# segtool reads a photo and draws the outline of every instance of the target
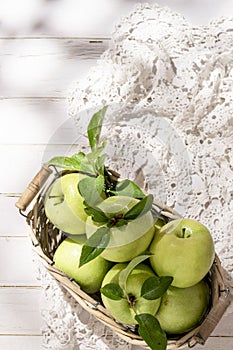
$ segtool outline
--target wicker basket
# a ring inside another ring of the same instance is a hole
[[[140,346],[146,349],[149,349],[147,345],[132,327],[126,326],[119,323],[114,320],[106,309],[104,308],[98,295],[91,296],[82,291],[76,282],[54,266],[53,259],[54,252],[58,246],[66,236],[58,229],[53,226],[46,217],[43,204],[45,194],[51,184],[57,177],[65,173],[54,172],[51,176],[52,170],[44,166],[29,185],[16,204],[20,211],[26,218],[27,222],[30,227],[30,236],[34,249],[41,258],[45,266],[50,273],[75,299],[84,309],[108,326],[123,339],[132,344]],[[204,345],[206,341],[220,320],[231,301],[232,297],[224,282],[220,260],[216,254],[215,260],[208,274],[207,278],[211,288],[211,304],[208,312],[201,325],[189,332],[179,337],[172,339],[168,339],[168,344],[167,349],[180,349],[187,346],[193,347],[198,343]],[[180,215],[167,206],[155,201],[153,206],[153,210],[158,212],[166,222],[180,217]],[[22,213],[28,206],[34,199],[34,206],[26,216]]]

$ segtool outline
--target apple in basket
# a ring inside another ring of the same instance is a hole
[[[154,270],[159,276],[168,275],[173,277],[173,286],[181,288],[185,288],[194,285],[204,278],[210,269],[213,263],[215,255],[214,243],[211,235],[208,229],[202,224],[195,220],[185,218],[171,221],[162,227],[155,235],[150,247],[150,251],[152,255],[150,259],[150,263]]]
[[[66,238],[58,247],[55,252],[53,260],[55,262],[55,266],[66,273],[70,277],[74,279],[80,286],[84,291],[90,294],[98,292],[101,286],[102,281],[107,272],[110,268],[113,265],[100,256],[81,267],[79,267],[80,256],[82,249],[82,245],[76,242],[70,238]]]
[[[59,177],[55,182],[50,188],[46,195],[45,202],[45,211],[46,215],[51,222],[58,228],[67,233],[72,234],[85,234],[85,226],[87,215],[84,210],[83,203],[83,199],[80,194],[77,187],[80,180],[86,176],[76,173],[72,173]]]
[[[140,206],[143,201],[148,204],[153,199],[150,197],[145,197],[142,201],[126,196],[113,196],[104,200],[97,206],[96,211],[100,210],[103,217],[99,220],[104,222],[96,222],[94,215],[88,217],[86,224],[86,231],[87,237],[91,239],[92,235],[100,228],[104,228],[109,235],[109,241],[107,246],[101,254],[101,256],[108,260],[115,262],[125,262],[129,261],[146,250],[148,247],[154,235],[154,220],[151,211],[146,211],[144,205],[141,212]]]
[[[180,334],[188,331],[199,324],[202,320],[205,315],[208,308],[210,297],[210,293],[208,285],[203,280],[193,286],[186,288],[178,288],[171,286],[168,289],[162,297],[161,305],[156,315],[156,317],[160,324],[162,328],[166,333],[171,335]]]
[[[153,271],[150,267],[143,263],[141,263],[134,268],[130,272],[126,282],[125,291],[122,292],[122,295],[116,296],[115,299],[111,299],[108,294],[112,287],[114,292],[114,285],[115,283],[116,291],[119,284],[119,277],[121,272],[127,267],[127,263],[117,263],[109,270],[105,277],[103,281],[101,290],[102,294],[101,296],[103,303],[106,308],[111,314],[115,319],[125,324],[134,325],[138,323],[135,318],[136,314],[143,313],[147,313],[155,315],[159,308],[161,300],[161,298],[158,298],[151,300],[146,299],[141,296],[141,290],[144,282],[150,277],[154,277],[155,275]]]
[[[145,253],[134,258],[128,263],[117,263],[108,271],[102,283],[101,292],[101,297],[105,307],[116,320],[124,324],[131,325],[137,325],[138,331],[141,336],[152,350],[165,350],[167,343],[166,333],[161,327],[158,320],[156,318],[156,314],[160,306],[161,298],[170,286],[173,278],[168,276],[157,277],[149,265],[145,261],[151,256]]]

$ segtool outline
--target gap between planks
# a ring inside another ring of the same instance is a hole
[[[67,100],[67,96],[0,96],[0,100],[35,100],[50,101],[54,101]]]
[[[29,40],[34,39],[38,40],[42,39],[55,40],[79,40],[88,41],[91,43],[97,43],[105,41],[109,41],[112,39],[109,37],[98,37],[72,36],[50,36],[42,35],[40,36],[0,36],[0,40]]]
[[[30,337],[36,336],[40,337],[43,335],[38,333],[32,334],[16,334],[18,333],[14,334],[8,333],[4,334],[0,333],[0,337],[8,336],[11,337],[11,336],[14,337],[14,336],[19,337],[25,337],[32,336]]]
[[[41,285],[34,286],[32,285],[0,285],[0,290],[3,289],[23,289],[36,290],[34,289],[40,290],[42,289]]]

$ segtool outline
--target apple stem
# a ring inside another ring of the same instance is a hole
[[[115,226],[123,217],[123,214],[119,214],[118,216],[115,216],[110,219],[111,227]]]
[[[182,228],[182,238],[185,238],[185,234],[186,228]]]
[[[189,238],[191,235],[189,230],[186,230],[188,229],[184,227],[183,229],[182,227],[182,238]]]
[[[128,297],[128,301],[130,305],[130,306],[133,310],[135,306],[135,300],[136,300],[135,296],[134,296],[131,294],[129,294]]]

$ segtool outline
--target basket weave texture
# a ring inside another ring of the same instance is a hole
[[[51,223],[46,216],[44,208],[44,200],[46,192],[56,178],[64,173],[55,173],[51,180],[43,179],[43,186],[41,186],[40,179],[41,171],[44,173],[45,169],[42,169],[32,181],[29,188],[33,182],[36,182],[36,186],[33,185],[34,191],[34,195],[37,195],[32,208],[26,216],[27,223],[30,227],[30,236],[34,249],[41,259],[49,273],[67,290],[82,307],[100,321],[109,327],[122,338],[133,345],[141,346],[142,348],[149,349],[147,345],[137,333],[136,328],[121,324],[115,321],[110,314],[104,307],[98,294],[94,295],[89,295],[83,291],[77,283],[63,272],[54,266],[53,256],[58,246],[67,236]],[[168,343],[167,350],[180,349],[187,346],[192,347],[198,344],[204,344],[222,317],[232,298],[224,282],[221,263],[217,255],[215,255],[215,260],[207,276],[211,291],[211,304],[207,315],[199,326],[187,333],[172,339],[168,339]],[[153,208],[166,222],[179,218],[181,216],[171,208],[159,202],[154,201]],[[24,193],[16,205],[16,206],[24,211],[33,197],[30,193],[30,198],[28,201]],[[52,173],[49,170],[47,177]],[[28,193],[28,187],[25,192]]]

